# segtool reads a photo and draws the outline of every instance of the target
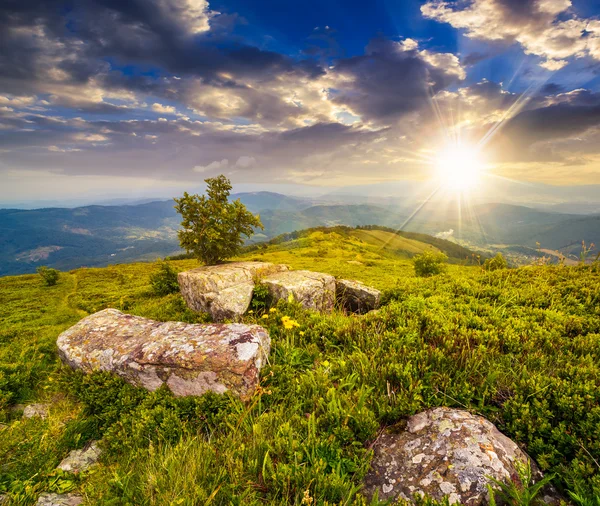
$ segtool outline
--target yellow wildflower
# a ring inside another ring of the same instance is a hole
[[[304,331],[300,331],[299,334],[300,336],[304,336],[305,334],[305,332]]]
[[[269,309],[269,312],[272,313],[276,312],[278,310],[274,307],[273,307]]]
[[[262,319],[268,319],[269,317],[269,315],[268,314],[264,314],[263,316],[262,314]]]
[[[329,361],[326,360],[322,362],[322,364],[324,367],[328,367],[330,365]]]

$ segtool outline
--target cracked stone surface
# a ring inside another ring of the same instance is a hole
[[[365,478],[365,493],[371,498],[377,490],[380,500],[395,499],[413,500],[415,494],[421,495],[426,494],[438,500],[448,497],[450,504],[463,504],[471,506],[487,504],[489,499],[486,486],[490,476],[500,481],[519,480],[515,462],[526,462],[529,458],[515,443],[503,434],[490,421],[466,411],[447,408],[435,408],[412,416],[408,421],[407,429],[399,433],[385,433],[376,441],[371,469]],[[552,487],[546,487],[541,493],[541,499],[547,504],[559,505],[561,498]],[[533,481],[540,481],[542,474],[532,460]]]
[[[35,506],[77,506],[83,503],[83,497],[76,494],[65,494],[45,493],[40,496]]]
[[[72,450],[65,459],[64,458],[58,466],[59,469],[76,474],[88,469],[93,465],[97,463],[102,452],[95,441],[85,448],[77,450]]]
[[[275,301],[280,299],[287,300],[291,294],[297,302],[301,303],[304,308],[317,311],[330,311],[334,308],[336,286],[334,277],[330,275],[321,273],[303,270],[283,272],[265,277],[262,282],[268,289],[271,296]]]
[[[214,321],[222,321],[226,319],[235,320],[245,313],[249,307],[256,279],[268,275],[289,270],[289,266],[264,262],[233,262],[225,264],[200,267],[189,271],[179,272],[178,279],[181,293],[188,307],[196,311],[210,313]]]
[[[259,380],[260,370],[270,351],[270,339],[266,329],[257,325],[233,324],[189,324],[181,322],[160,322],[126,314],[114,309],[107,309],[89,316],[61,334],[57,340],[59,355],[64,362],[73,368],[89,372],[100,370],[108,371],[120,376],[130,383],[154,391],[164,384],[177,396],[200,395],[208,391],[223,393],[229,390],[243,398],[251,396]]]
[[[381,296],[381,292],[360,282],[352,280],[340,279],[336,281],[336,298],[340,305],[346,310],[353,313],[363,314],[375,309],[379,306]]]
[[[24,407],[23,412],[23,418],[28,418],[39,417],[43,419],[47,418],[48,414],[49,406],[46,404],[38,403],[34,403],[36,404],[31,404]]]

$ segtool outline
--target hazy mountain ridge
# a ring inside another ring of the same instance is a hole
[[[355,226],[376,225],[450,239],[468,247],[483,248],[493,245],[496,250],[518,245],[534,249],[537,245],[576,256],[581,249],[581,242],[600,244],[600,215],[563,214],[507,204],[483,204],[458,214],[455,209],[429,204],[409,219],[408,204],[400,199],[395,205],[354,204],[334,203],[314,199],[294,197],[270,192],[249,192],[232,195],[233,200],[239,198],[252,212],[260,213],[265,229],[254,236],[251,242],[264,241],[282,234],[314,227],[346,225]],[[84,266],[98,266],[162,257],[179,251],[177,236],[180,220],[171,200],[132,205],[106,206],[95,205],[77,208],[47,208],[31,210],[0,209],[0,275],[28,273],[43,264],[66,270]]]

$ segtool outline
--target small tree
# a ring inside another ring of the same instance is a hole
[[[497,253],[497,255],[493,258],[488,258],[484,263],[483,267],[485,270],[492,271],[500,269],[507,269],[508,265],[506,260],[501,253]]]
[[[254,234],[254,227],[264,228],[258,215],[251,214],[240,201],[229,202],[228,198],[232,187],[230,182],[223,174],[215,178],[206,178],[207,188],[206,195],[189,195],[186,191],[182,198],[175,198],[177,212],[182,216],[182,230],[178,231],[178,235],[181,247],[192,253],[200,260],[209,265],[215,264],[238,253],[243,243],[242,235],[249,237]]]
[[[41,266],[37,268],[37,273],[41,276],[47,286],[52,286],[56,285],[60,275],[60,273],[57,269],[49,268],[46,266]]]
[[[441,273],[445,268],[445,262],[449,259],[444,253],[436,251],[426,250],[422,253],[417,255],[413,258],[414,269],[417,276],[426,277]]]

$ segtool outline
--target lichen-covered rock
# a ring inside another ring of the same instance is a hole
[[[332,311],[335,301],[335,278],[331,275],[303,270],[283,272],[265,277],[262,282],[268,289],[271,297],[276,301],[281,299],[286,300],[291,296],[305,308],[318,311]]]
[[[89,372],[100,370],[109,371],[122,377],[129,382],[153,391],[165,384],[176,396],[201,395],[209,390],[220,393],[230,390],[244,398],[252,394],[259,380],[259,372],[270,350],[270,338],[265,329],[257,325],[231,324],[188,324],[180,322],[159,322],[122,313],[114,309],[106,309],[85,318],[59,336],[57,342],[60,358],[73,368]]]
[[[248,282],[229,287],[222,290],[215,295],[210,308],[211,315],[214,321],[234,320],[237,319],[247,311],[251,302],[255,285],[254,282]]]
[[[75,494],[65,494],[47,493],[43,493],[39,498],[35,506],[77,506],[83,503],[83,497],[79,495]]]
[[[490,476],[501,481],[518,480],[518,471],[514,464],[518,461],[524,464],[529,458],[514,442],[504,435],[488,420],[465,411],[446,408],[435,408],[415,415],[408,420],[407,430],[399,433],[383,433],[374,445],[375,453],[370,470],[365,479],[365,493],[371,497],[378,490],[380,500],[397,499],[411,500],[415,494],[426,494],[438,500],[448,496],[450,504],[459,503],[471,506],[487,504],[488,498],[487,486]],[[548,504],[559,504],[560,498],[552,486],[541,492],[541,498]],[[538,481],[543,475],[532,461],[533,480]]]
[[[25,406],[23,412],[23,418],[29,418],[38,417],[44,419],[48,417],[49,405],[40,403],[36,403]]]
[[[336,298],[339,304],[346,310],[355,313],[363,314],[375,309],[379,306],[381,296],[381,292],[360,282],[352,280],[338,279],[336,282]]]
[[[249,306],[255,279],[275,273],[289,270],[289,266],[264,262],[235,262],[220,265],[200,267],[189,271],[179,272],[178,281],[182,295],[188,306],[195,311],[210,313],[215,321],[221,321],[225,319],[236,319],[246,312]]]
[[[75,474],[88,469],[93,465],[97,463],[102,452],[95,442],[94,442],[85,448],[78,450],[72,450],[66,458],[62,460],[58,466],[61,470]]]

